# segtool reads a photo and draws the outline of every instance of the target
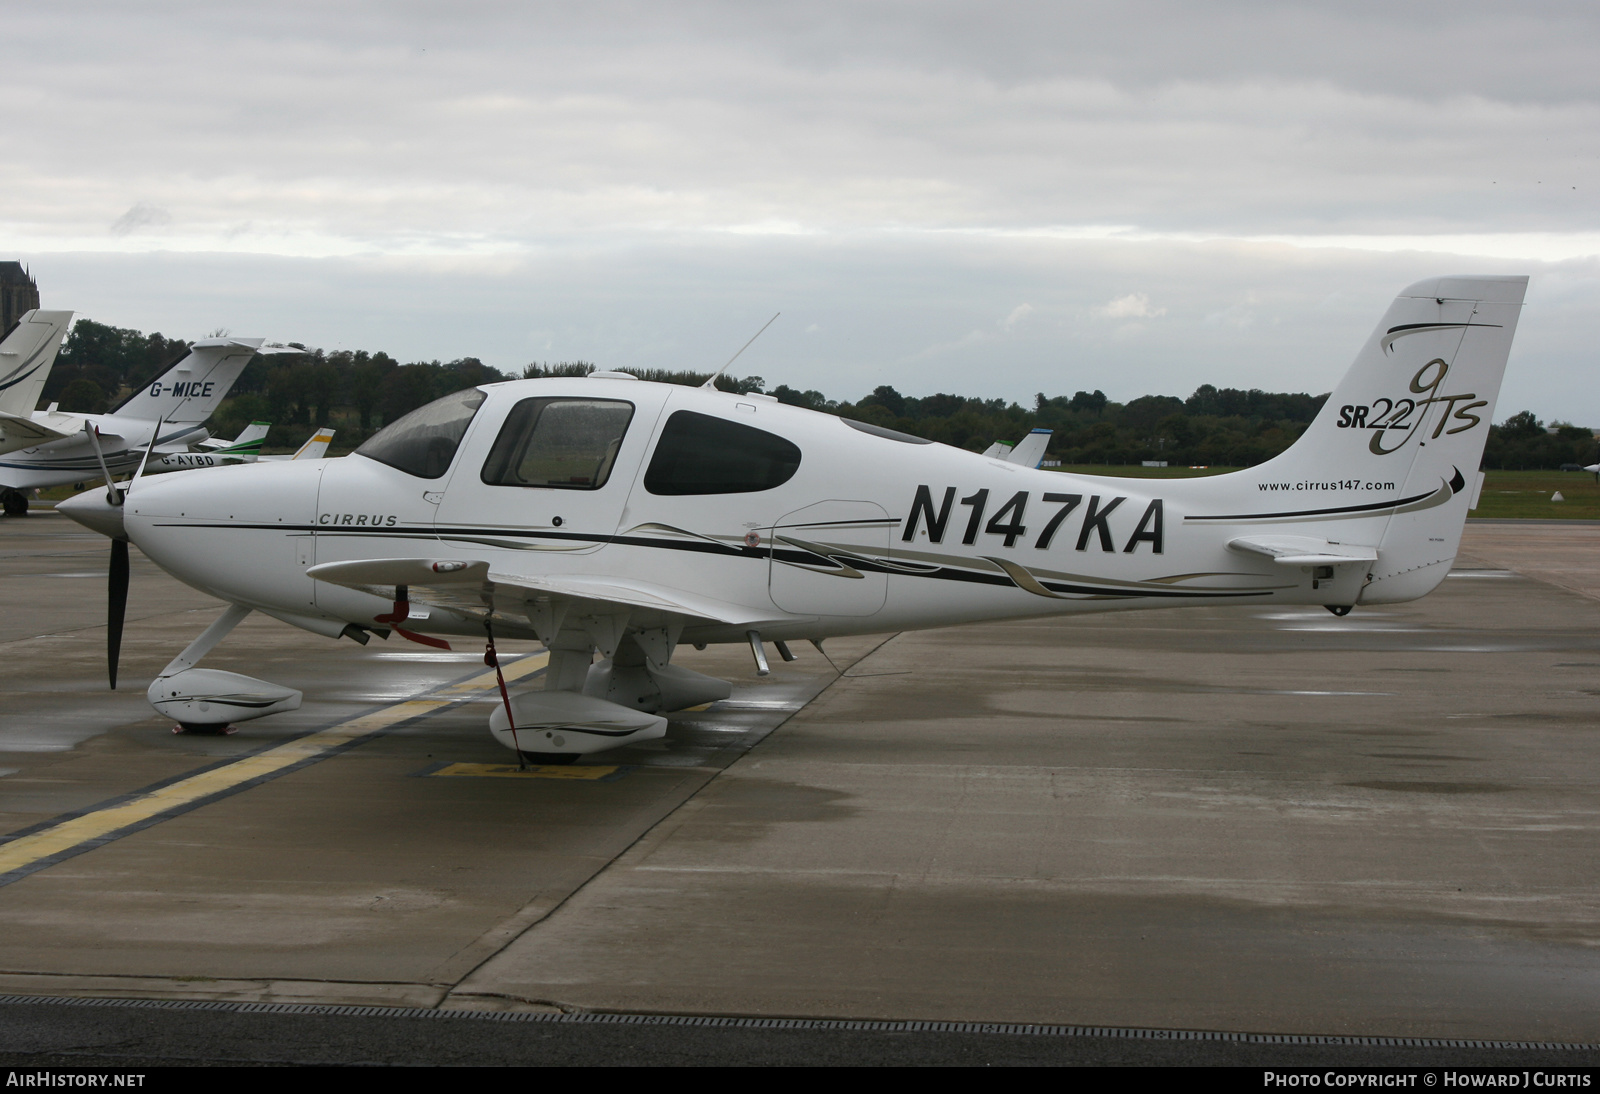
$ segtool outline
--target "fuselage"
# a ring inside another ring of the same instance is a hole
[[[163,568],[198,589],[331,634],[346,622],[367,626],[394,609],[387,599],[306,576],[313,565],[361,559],[414,558],[485,560],[492,575],[629,577],[661,587],[693,591],[763,613],[768,638],[817,638],[1065,612],[1223,603],[1352,604],[1360,586],[1335,591],[1310,567],[1290,567],[1228,549],[1229,538],[1261,527],[1259,469],[1206,479],[1164,480],[1082,477],[1034,469],[756,397],[615,378],[571,378],[488,384],[454,446],[394,447],[369,456],[200,470],[137,484],[122,516],[130,539]],[[421,609],[406,624],[416,631],[482,635],[481,625],[441,609]],[[737,626],[688,625],[683,641],[744,641]],[[1377,542],[1387,512],[1371,516],[1370,541]],[[1362,533],[1358,512],[1342,519],[1341,529]]]

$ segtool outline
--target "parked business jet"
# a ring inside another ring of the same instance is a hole
[[[18,491],[127,474],[139,467],[148,448],[156,455],[183,453],[210,437],[202,425],[222,401],[247,363],[259,352],[264,339],[215,338],[196,342],[183,359],[108,415],[62,413],[55,407],[33,413],[29,421],[42,440],[18,451],[0,455],[0,485]],[[20,513],[27,512],[24,498]]]
[[[508,637],[541,640],[551,651],[543,689],[507,696],[489,722],[494,737],[525,756],[551,763],[663,736],[666,712],[728,696],[730,685],[670,663],[680,643],[748,643],[759,674],[766,671],[765,646],[846,635],[1065,613],[1197,605],[1323,605],[1341,617],[1354,607],[1414,600],[1440,584],[1454,559],[1527,282],[1523,277],[1441,277],[1413,284],[1395,300],[1314,422],[1292,448],[1262,465],[1227,475],[1181,480],[1082,477],[1011,464],[877,427],[745,395],[646,383],[617,372],[486,385],[454,393],[392,423],[345,458],[197,471],[79,495],[60,508],[125,549],[129,539],[167,572],[230,605],[148,688],[149,701],[188,730],[202,730],[299,706],[300,692],[196,663],[255,609],[327,638],[392,634],[427,645]]]

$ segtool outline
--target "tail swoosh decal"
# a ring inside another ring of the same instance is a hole
[[[1232,522],[1315,521],[1334,520],[1357,516],[1420,511],[1444,504],[1466,487],[1465,478],[1458,468],[1453,467],[1453,476],[1448,480],[1441,478],[1438,489],[1404,498],[1359,505],[1269,513],[1202,515],[1184,516],[1186,522]]]

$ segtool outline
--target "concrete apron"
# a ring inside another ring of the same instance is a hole
[[[473,693],[344,750],[47,867],[0,890],[0,991],[520,1009],[570,1009],[1043,1022],[1317,1033],[1592,1041],[1600,1038],[1594,831],[1597,799],[1591,682],[1600,663],[1600,604],[1465,557],[1461,574],[1424,602],[1335,618],[1319,610],[1193,609],[904,634],[871,654],[872,640],[840,645],[842,681],[814,653],[757,683],[740,652],[710,650],[684,663],[741,681],[744,705],[685,717],[656,753],[631,749],[621,778],[440,777],[445,763],[504,764],[482,727],[491,695]],[[447,688],[482,665],[416,661],[252,622],[207,661],[306,689],[307,707],[221,740],[175,738],[141,706],[144,677],[109,699],[92,656],[101,637],[87,619],[67,634],[12,637],[12,696],[0,741],[66,741],[61,749],[0,752],[9,832]],[[209,617],[190,606],[163,613],[157,599],[128,637],[151,673]],[[32,597],[52,587],[25,552],[0,565]],[[766,734],[820,688],[828,689],[776,733]]]

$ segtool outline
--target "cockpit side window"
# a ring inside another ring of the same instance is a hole
[[[483,391],[471,388],[446,396],[409,413],[385,427],[356,449],[355,453],[378,461],[420,478],[437,480],[447,472],[469,424],[486,397]]]
[[[480,475],[485,484],[566,489],[595,490],[605,486],[635,408],[632,403],[618,400],[537,397],[521,400],[510,410]]]
[[[783,437],[744,424],[689,411],[677,411],[667,420],[644,478],[645,489],[652,494],[672,496],[753,492],[775,488],[792,478],[801,463],[801,449]]]

